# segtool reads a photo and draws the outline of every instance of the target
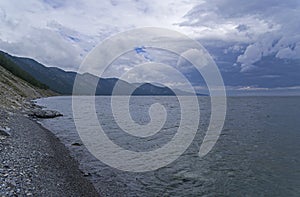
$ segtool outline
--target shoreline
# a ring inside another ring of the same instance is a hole
[[[18,110],[12,112],[6,109],[0,108],[0,126],[10,128],[9,136],[4,136],[0,135],[0,158],[1,162],[0,167],[0,196],[12,196],[16,195],[29,196],[99,196],[99,194],[93,185],[84,175],[79,168],[79,163],[71,156],[69,151],[65,145],[50,131],[22,112]]]

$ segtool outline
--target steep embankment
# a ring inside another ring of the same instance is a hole
[[[22,113],[17,109],[28,109],[32,108],[31,104],[28,100],[34,98],[52,95],[52,91],[40,89],[17,77],[7,70],[0,66],[0,196],[98,196],[97,192],[91,183],[85,179],[84,174],[79,170],[77,162],[70,156],[68,151],[60,141],[49,131],[42,127]]]
[[[35,87],[27,82],[17,77],[7,70],[0,65],[0,107],[6,109],[21,109],[23,105],[23,107],[29,106],[29,104],[28,100],[35,98],[54,95],[54,93],[48,90],[46,90]]]

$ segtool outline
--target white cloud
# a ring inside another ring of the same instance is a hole
[[[285,58],[300,59],[299,47],[300,39],[298,35],[300,31],[299,21],[300,13],[300,5],[299,1],[289,0],[284,1],[276,0],[254,0],[250,1],[230,0],[204,0],[202,3],[196,6],[185,16],[186,21],[180,24],[184,27],[192,30],[195,36],[204,39],[219,39],[225,41],[230,41],[248,43],[249,45],[244,54],[239,57],[237,61],[242,64],[242,72],[254,68],[253,64],[260,60],[263,56],[274,55],[279,58]]]
[[[25,38],[24,36],[21,42],[11,43],[7,41],[0,41],[0,46],[13,54],[25,56],[29,57],[33,55],[37,60],[41,61],[47,65],[52,66],[58,66],[62,67],[66,69],[73,69],[75,66],[80,64],[81,60],[80,54],[81,50],[78,46],[74,46],[70,45],[68,41],[64,39],[56,32],[51,31],[46,29],[33,29]]]
[[[299,59],[300,55],[300,43],[297,43],[293,50],[289,47],[284,48],[279,50],[277,54],[276,53],[276,57],[282,59],[286,58],[291,59]]]
[[[69,70],[76,70],[86,54],[101,41],[118,32],[136,27],[153,26],[170,28],[186,34],[194,38],[199,38],[209,40],[219,40],[231,42],[235,42],[235,47],[228,50],[244,51],[237,60],[241,65],[241,71],[245,72],[254,68],[255,63],[265,56],[274,55],[278,58],[285,58],[296,59],[300,57],[300,29],[299,25],[300,11],[299,1],[291,0],[254,0],[250,1],[232,0],[180,0],[176,1],[170,0],[154,0],[150,1],[144,0],[112,0],[108,1],[88,0],[29,0],[23,1],[12,0],[8,1],[0,1],[0,49],[16,55],[31,57],[49,66],[56,66]],[[112,74],[118,76],[131,68],[124,59]],[[169,62],[174,56],[163,56]],[[162,60],[154,53],[150,53],[157,60]],[[142,60],[135,60],[131,63],[140,62]]]
[[[176,69],[168,65],[159,63],[147,62],[148,63],[141,64],[133,68],[129,69],[126,73],[124,72],[120,78],[121,79],[127,81],[131,83],[143,83],[147,82],[155,84],[162,84],[171,88],[174,89],[185,91],[193,92],[191,87],[192,87],[191,83]]]
[[[195,4],[195,0],[166,1],[156,0],[151,1],[141,0],[137,1],[133,0],[126,1],[122,0],[101,1],[95,0],[68,0],[64,1],[54,0],[28,0],[24,1],[14,0],[9,1],[0,1],[0,49],[16,55],[29,56],[34,58],[49,66],[57,66],[66,69],[76,69],[84,56],[96,45],[101,41],[115,33],[135,27],[150,26],[157,26],[176,29],[179,27],[174,24],[180,21],[182,16]]]

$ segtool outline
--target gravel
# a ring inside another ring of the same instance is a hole
[[[39,124],[19,112],[10,112],[0,109],[0,128],[10,128],[9,135],[0,135],[0,196],[99,196],[92,184],[85,178],[87,175],[81,172],[78,167],[78,163],[72,158],[64,145],[49,131],[40,126]]]

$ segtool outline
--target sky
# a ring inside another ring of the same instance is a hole
[[[54,66],[67,70],[77,70],[84,58],[95,46],[116,33],[135,28],[148,26],[169,28],[187,35],[203,44],[214,58],[223,76],[225,84],[228,88],[245,90],[250,89],[279,88],[294,88],[300,87],[300,33],[300,0],[254,0],[250,1],[240,0],[154,0],[150,1],[144,0],[109,0],[105,1],[87,0],[12,0],[8,1],[0,0],[0,49],[14,55],[31,57],[47,66]],[[160,54],[144,49],[134,49],[136,61],[132,63],[152,61],[159,59]],[[109,73],[113,75],[124,72],[130,67],[124,58]],[[196,88],[202,89],[203,83],[197,83],[198,76],[191,70],[187,69],[191,73],[187,73]],[[166,62],[173,58],[166,54]]]

